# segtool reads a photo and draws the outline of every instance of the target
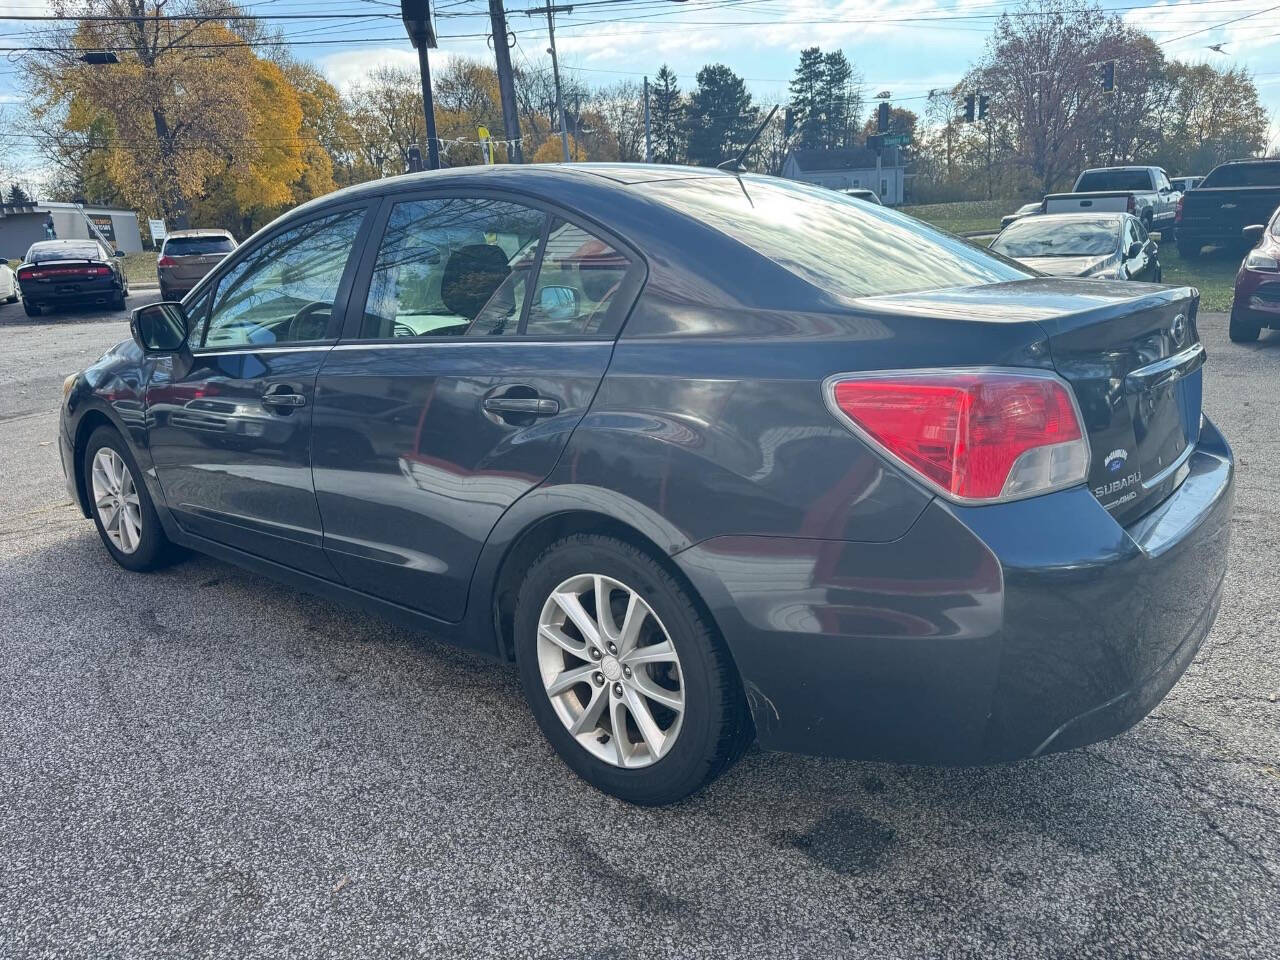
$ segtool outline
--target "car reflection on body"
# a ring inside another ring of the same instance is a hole
[[[1160,282],[1162,278],[1155,235],[1149,233],[1137,217],[1121,213],[1043,215],[1020,220],[1005,228],[990,246],[992,250],[1045,274],[1061,277]]]

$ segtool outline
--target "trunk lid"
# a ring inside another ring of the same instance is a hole
[[[1127,282],[1043,278],[975,287],[948,289],[876,298],[866,302],[902,314],[959,321],[1005,323],[1034,321],[1045,337],[1037,359],[1051,367],[1070,384],[1079,404],[1091,450],[1089,488],[1117,521],[1127,525],[1163,501],[1186,478],[1186,461],[1199,435],[1204,354],[1195,323],[1200,294],[1190,287],[1173,288]]]
[[[1242,229],[1250,225],[1268,222],[1270,215],[1280,203],[1280,186],[1267,187],[1250,187],[1197,188],[1183,195],[1181,227],[1194,236],[1240,239]]]

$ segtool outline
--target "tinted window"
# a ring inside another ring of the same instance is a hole
[[[1032,275],[964,241],[890,209],[843,196],[833,191],[793,182],[746,176],[666,181],[649,185],[651,195],[699,220],[712,225],[819,288],[840,296],[859,297],[1015,280]]]
[[[1202,188],[1262,186],[1280,186],[1280,163],[1253,163],[1249,164],[1225,164],[1212,170],[1199,185]]]
[[[353,210],[321,217],[279,233],[253,249],[218,281],[203,346],[214,347],[280,344],[325,338],[337,291],[365,211]]]
[[[1150,174],[1147,170],[1101,170],[1083,173],[1077,182],[1074,192],[1127,191],[1152,191],[1152,182]]]
[[[373,271],[360,334],[363,339],[466,334],[475,321],[477,331],[493,335],[516,334],[546,215],[518,204],[490,199],[435,198],[396,203],[388,220]]]
[[[96,243],[72,244],[51,244],[47,245],[38,243],[29,248],[27,256],[28,262],[42,262],[60,260],[68,260],[105,259],[105,253]]]
[[[235,243],[230,238],[223,236],[212,235],[208,236],[172,237],[166,240],[162,251],[165,256],[187,256],[231,253],[235,248]]]
[[[527,322],[525,333],[541,336],[584,336],[598,333],[604,323],[631,262],[607,243],[575,225],[557,219],[549,231]]]
[[[1115,252],[1120,228],[1114,219],[1090,219],[1073,217],[1068,219],[1049,219],[1041,217],[1033,217],[1017,221],[1006,228],[992,245],[992,251],[1014,258],[1028,257],[1105,255]]]

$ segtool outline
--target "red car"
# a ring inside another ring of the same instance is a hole
[[[1234,296],[1229,326],[1229,338],[1235,342],[1252,342],[1257,340],[1263,327],[1280,329],[1280,208],[1276,209],[1267,226],[1255,225],[1244,227],[1243,237],[1256,244],[1247,254],[1235,279]]]

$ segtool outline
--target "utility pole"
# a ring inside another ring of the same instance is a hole
[[[645,163],[653,163],[651,136],[651,125],[649,91],[649,82],[646,75],[643,80],[643,96],[644,134],[645,140],[644,159]]]
[[[418,54],[428,152],[428,169],[434,170],[439,168],[439,153],[430,76],[428,49],[438,45],[429,0],[401,0],[402,19],[408,35]]]
[[[563,159],[566,163],[570,158],[567,124],[564,109],[554,30],[554,14],[560,12],[568,13],[573,10],[573,5],[559,5],[549,3],[542,7],[532,8],[521,11],[530,16],[545,14],[547,18],[549,37],[549,46],[547,50],[552,60],[554,82],[556,94],[556,111],[559,119]]]
[[[508,160],[517,163],[523,163],[521,137],[509,45],[507,41],[508,31],[502,0],[489,0],[489,7],[500,96],[505,134],[508,141]]]

